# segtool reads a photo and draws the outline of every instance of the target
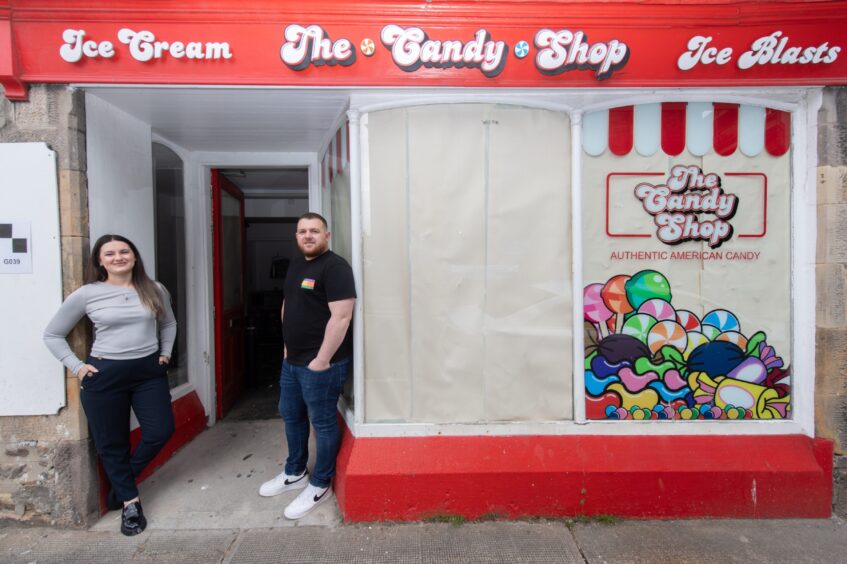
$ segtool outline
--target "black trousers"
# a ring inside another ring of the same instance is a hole
[[[131,500],[138,495],[135,479],[163,447],[174,432],[174,422],[168,381],[166,375],[166,367],[158,364],[159,353],[145,357],[127,360],[114,360],[89,357],[86,361],[100,371],[82,379],[80,396],[97,452],[117,497],[121,501]],[[135,414],[141,429],[141,441],[132,453],[130,446],[130,407]]]

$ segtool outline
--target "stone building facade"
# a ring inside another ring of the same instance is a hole
[[[845,369],[847,365],[847,88],[825,88],[822,108],[819,114],[817,216],[818,222],[817,257],[816,413],[817,434],[835,441],[834,475],[834,510],[841,516],[847,515],[847,373]]]
[[[79,401],[79,387],[75,376],[66,371],[67,406],[54,415],[0,417],[0,518],[66,526],[88,526],[98,515],[98,485],[95,453],[89,437],[87,422]],[[65,296],[82,284],[84,267],[89,248],[84,94],[64,85],[33,85],[27,102],[12,102],[0,95],[0,143],[44,142],[57,153],[63,286]],[[87,328],[81,323],[68,338],[75,349],[83,355],[88,342]]]

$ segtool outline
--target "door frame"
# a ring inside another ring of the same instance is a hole
[[[186,209],[186,238],[188,247],[191,251],[188,265],[187,282],[192,291],[188,299],[189,339],[189,378],[195,387],[206,412],[208,427],[217,422],[217,411],[215,322],[213,309],[215,289],[213,266],[214,249],[212,225],[211,170],[217,168],[258,168],[299,167],[308,169],[308,206],[310,211],[321,213],[321,203],[318,154],[302,152],[277,153],[257,152],[232,153],[213,152],[196,152],[190,154],[190,160],[185,159],[187,204]]]

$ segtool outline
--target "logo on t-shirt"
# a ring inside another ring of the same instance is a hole
[[[303,289],[310,290],[314,290],[315,286],[315,280],[310,278],[304,278],[302,282],[301,283],[301,288]]]

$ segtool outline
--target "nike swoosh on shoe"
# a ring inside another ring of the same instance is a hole
[[[328,488],[319,496],[314,496],[313,499],[314,502],[317,502],[325,496],[329,490]]]
[[[298,482],[302,480],[306,475],[305,473],[304,475],[299,477],[297,480],[291,481],[290,482],[287,478],[284,482],[284,485],[290,485]]]

